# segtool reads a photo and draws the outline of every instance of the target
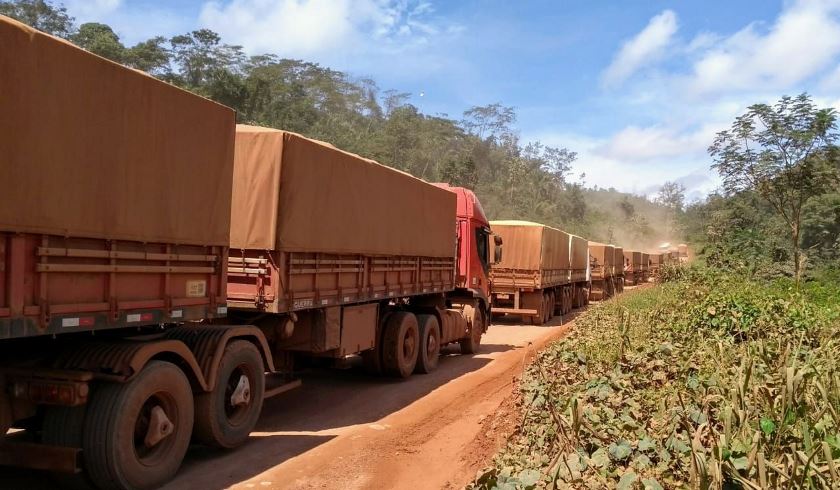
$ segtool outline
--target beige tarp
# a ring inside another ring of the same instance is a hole
[[[0,15],[0,231],[8,231],[119,239],[218,245],[228,244],[235,115],[230,109],[94,55]]]
[[[589,243],[589,253],[597,262],[601,266],[606,267],[611,274],[613,270],[612,268],[615,264],[615,246],[591,241]]]
[[[490,226],[494,233],[502,237],[503,243],[503,253],[502,262],[493,267],[504,269],[538,270],[559,269],[569,269],[569,234],[557,229],[540,224],[524,221],[491,221]]]
[[[237,131],[231,227],[231,248],[381,255],[411,255],[433,257],[453,257],[456,249],[456,195],[407,174],[293,133],[238,124]]]
[[[641,265],[642,261],[642,253],[637,251],[625,251],[624,254],[625,259],[627,259],[634,270],[638,270]]]
[[[570,244],[571,246],[571,268],[578,270],[586,269],[588,266],[588,245],[586,239],[571,234]]]
[[[624,268],[623,270],[624,259],[623,261],[624,256],[623,247],[614,247],[614,254],[613,263],[615,267],[614,272],[617,274],[623,274]]]

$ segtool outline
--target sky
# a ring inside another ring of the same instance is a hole
[[[579,153],[569,180],[651,196],[666,180],[685,184],[689,200],[699,199],[720,185],[706,150],[717,132],[724,129],[752,103],[777,101],[780,96],[809,92],[820,106],[840,108],[840,0],[686,0],[669,2],[658,0],[460,0],[63,0],[78,23],[93,21],[109,23],[128,45],[156,35],[173,35],[204,27],[220,33],[225,43],[241,45],[249,55],[267,53],[314,62],[377,82],[380,87],[412,94],[410,102],[429,114],[445,114],[457,120],[468,107],[498,102],[516,108],[521,139],[566,148]]]

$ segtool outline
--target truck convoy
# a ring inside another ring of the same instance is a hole
[[[191,442],[230,449],[244,443],[258,420],[264,399],[297,386],[296,365],[316,358],[341,365],[359,356],[369,371],[400,378],[435,370],[441,346],[458,343],[463,353],[476,353],[493,312],[524,314],[538,324],[621,289],[621,249],[593,242],[544,225],[525,222],[489,222],[476,195],[468,189],[431,183],[301,135],[274,129],[236,124],[233,110],[94,55],[0,15],[0,272],[0,459],[0,463],[73,475],[98,488],[155,488],[175,475]]]
[[[428,184],[409,175],[291,133],[236,125],[234,111],[0,16],[0,156],[0,406],[0,463],[71,473],[84,469],[88,480],[99,488],[155,488],[176,473],[191,441],[228,448],[244,443],[259,416],[264,397],[287,389],[295,360],[309,355],[339,360],[361,353],[372,370],[400,377],[435,369],[440,345],[459,343],[463,352],[475,352],[488,325],[490,249],[501,252],[475,194],[464,189]]]
[[[541,325],[556,315],[565,315],[573,309],[585,305],[588,294],[586,240],[551,227],[533,222],[513,221],[491,221],[490,226],[494,234],[502,238],[505,252],[500,262],[492,265],[490,273],[493,310],[494,314],[516,314],[529,319],[533,325]]]

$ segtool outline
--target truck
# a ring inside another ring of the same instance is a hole
[[[690,261],[690,252],[689,248],[687,244],[679,244],[677,248],[678,252],[678,256],[680,263],[684,263]]]
[[[638,285],[642,280],[642,252],[628,250],[623,252],[625,267],[624,266],[625,274],[625,280],[627,284],[634,285]]]
[[[466,189],[436,187],[394,171],[357,157],[342,156],[306,165],[266,165],[263,170],[280,174],[235,183],[236,118],[233,110],[97,56],[0,15],[0,156],[0,434],[0,464],[52,471],[101,488],[154,488],[175,475],[191,442],[229,449],[244,443],[259,417],[264,399],[300,384],[288,374],[292,359],[301,352],[335,358],[367,351],[371,363],[396,376],[435,367],[432,356],[421,357],[421,332],[427,332],[424,352],[436,352],[435,342],[459,341],[464,352],[477,350],[489,316],[490,229],[477,198]],[[255,206],[276,218],[276,245],[258,251],[238,244],[231,258],[231,237],[260,240],[269,232],[259,227],[270,220],[243,222],[236,202],[260,197]],[[306,155],[340,154],[327,145],[300,141],[286,147]],[[276,201],[266,203],[255,185],[275,186],[284,179]],[[377,221],[344,221],[348,211],[377,217]],[[401,215],[413,198],[412,205],[433,216]],[[426,224],[434,238],[430,245],[417,244]]]
[[[437,367],[440,347],[457,342],[465,353],[476,352],[490,319],[489,271],[492,251],[501,258],[501,241],[494,237],[479,201],[471,190],[441,184],[433,185],[399,171],[295,133],[253,126],[237,125],[227,300],[229,316],[237,322],[259,326],[269,341],[278,372],[293,373],[295,360],[314,357],[339,361],[359,354],[370,371],[405,378],[415,372],[428,373]]]
[[[613,260],[614,268],[614,279],[615,293],[623,293],[625,282],[625,270],[623,266],[624,262],[624,254],[623,247],[618,246],[614,246],[614,256]]]
[[[648,282],[651,276],[650,269],[650,254],[646,252],[641,252],[641,282]]]
[[[615,246],[593,241],[588,241],[588,247],[591,275],[591,279],[590,300],[602,300],[610,298],[616,293],[615,276]]]
[[[490,222],[490,227],[497,236],[501,237],[505,250],[502,260],[491,267],[491,289],[494,314],[518,314],[535,325],[542,325],[556,315],[564,315],[585,304],[588,286],[586,275],[586,244],[585,240],[555,228],[543,224],[526,221],[507,220]]]
[[[661,266],[666,263],[666,254],[658,252],[654,252],[649,254],[650,258],[650,262],[649,271],[650,276],[655,278],[659,273]]]

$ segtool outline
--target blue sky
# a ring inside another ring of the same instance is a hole
[[[396,0],[64,0],[77,22],[106,21],[129,44],[160,34],[171,35],[206,26],[220,33],[225,42],[242,45],[249,54],[270,53],[311,61],[377,81],[381,88],[412,93],[411,102],[427,113],[444,113],[456,118],[470,106],[498,102],[517,108],[521,138],[569,148],[579,153],[573,178],[585,173],[585,183],[650,195],[666,180],[676,180],[687,186],[690,198],[697,198],[718,187],[706,150],[716,132],[724,128],[752,102],[772,102],[782,95],[809,91],[821,105],[840,108],[840,0],[671,1],[639,0],[606,1]]]

